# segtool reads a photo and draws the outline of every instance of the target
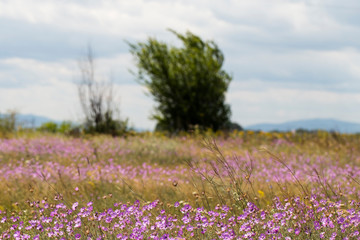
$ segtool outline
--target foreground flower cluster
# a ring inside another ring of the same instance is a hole
[[[132,204],[115,203],[113,208],[109,208],[101,212],[95,211],[91,201],[81,207],[77,201],[68,207],[64,203],[50,204],[44,200],[40,202],[31,202],[32,212],[21,211],[17,214],[2,211],[0,217],[0,239],[107,239],[111,238],[124,239],[197,239],[201,238],[212,239],[348,239],[360,239],[359,231],[360,219],[360,203],[353,201],[347,203],[347,209],[341,201],[334,202],[319,198],[316,194],[303,200],[299,197],[281,200],[274,198],[272,209],[259,209],[254,203],[248,202],[239,215],[233,214],[233,209],[226,206],[217,206],[212,210],[206,210],[202,207],[196,208],[184,202],[177,202],[173,205],[164,205],[160,200],[141,205],[139,201]]]

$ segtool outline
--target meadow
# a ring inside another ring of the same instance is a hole
[[[360,239],[360,135],[351,135],[323,132],[310,133],[306,132],[270,133],[246,131],[223,134],[187,134],[171,137],[155,133],[136,134],[118,138],[106,136],[86,136],[74,137],[54,134],[18,133],[0,139],[0,239]]]

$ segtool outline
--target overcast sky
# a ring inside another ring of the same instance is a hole
[[[21,113],[30,113],[49,117],[55,120],[69,120],[78,121],[82,118],[75,82],[79,78],[78,61],[86,52],[87,45],[91,43],[96,59],[96,71],[102,78],[111,77],[116,85],[122,117],[127,117],[135,127],[151,129],[156,124],[148,118],[155,104],[144,88],[138,84],[129,69],[135,70],[134,61],[124,40],[131,42],[144,41],[150,36],[177,45],[176,37],[165,29],[170,28],[182,33],[188,30],[207,40],[214,40],[226,56],[224,67],[234,77],[226,97],[232,108],[232,120],[244,126],[265,122],[279,123],[289,120],[313,118],[333,118],[356,122],[360,121],[360,2],[356,0],[224,0],[87,0],[0,0],[0,113],[13,108]]]

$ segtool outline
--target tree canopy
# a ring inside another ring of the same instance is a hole
[[[214,130],[226,129],[231,126],[230,119],[231,112],[229,105],[225,103],[225,94],[232,79],[232,77],[222,69],[224,58],[223,54],[214,41],[204,41],[199,37],[188,31],[185,35],[170,30],[181,42],[183,46],[179,47],[171,46],[164,42],[159,41],[154,38],[150,38],[145,42],[139,42],[135,44],[129,43],[130,51],[134,56],[138,68],[137,77],[138,81],[147,87],[157,104],[155,112],[151,117],[157,121],[157,129],[173,132],[180,131],[188,131],[196,126],[202,129],[206,129],[210,128]]]

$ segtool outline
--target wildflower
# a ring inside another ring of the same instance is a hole
[[[75,210],[78,205],[79,205],[78,202],[75,202],[72,206],[72,210],[76,211]]]
[[[335,240],[337,235],[336,231],[335,233],[334,231],[329,239],[330,240]]]
[[[260,199],[261,197],[262,199],[265,195],[265,193],[263,191],[259,190],[258,191]]]
[[[258,240],[262,240],[266,239],[266,235],[262,233],[259,237]]]
[[[183,205],[185,206],[180,210],[182,213],[185,213],[191,210],[192,207],[188,204]]]

